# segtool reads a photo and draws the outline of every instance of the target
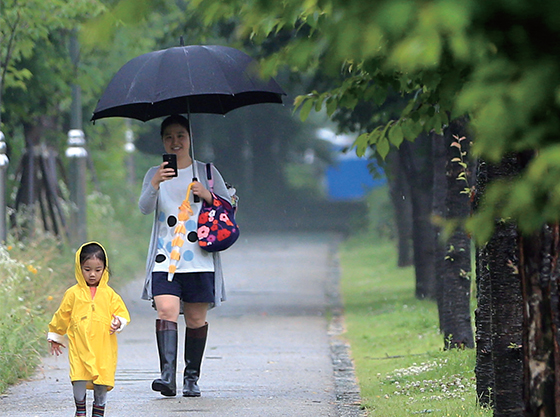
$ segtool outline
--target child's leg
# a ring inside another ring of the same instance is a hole
[[[76,412],[75,417],[86,417],[86,381],[72,381],[73,389],[73,393],[75,401],[76,407]]]
[[[98,385],[94,384],[94,400],[92,413],[92,417],[103,417],[104,415],[105,408],[107,396],[107,386],[103,385]]]
[[[105,406],[107,397],[107,386],[94,384],[94,405],[103,406]]]

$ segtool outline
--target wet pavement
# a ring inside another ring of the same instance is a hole
[[[108,395],[106,416],[205,416],[228,417],[279,416],[316,417],[363,416],[359,406],[359,397],[347,344],[339,336],[344,326],[338,294],[337,236],[324,234],[243,235],[235,246],[223,253],[223,260],[228,300],[221,306],[209,312],[209,335],[199,384],[203,393],[201,398],[164,397],[150,389],[151,381],[158,377],[158,361],[154,331],[156,314],[148,302],[139,299],[143,280],[135,280],[119,290],[131,313],[132,322],[119,336],[119,357],[115,387]],[[68,374],[67,353],[59,357],[46,357],[33,378],[9,389],[0,399],[0,415],[15,417],[54,416],[72,416],[75,409]],[[178,392],[181,388],[184,323],[179,322]],[[88,414],[90,416],[92,397],[88,392]]]

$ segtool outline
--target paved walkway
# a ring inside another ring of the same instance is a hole
[[[165,397],[150,390],[151,381],[159,375],[154,330],[155,313],[146,301],[139,300],[142,283],[137,279],[119,291],[131,312],[132,322],[119,336],[119,357],[115,389],[109,393],[106,415],[111,417],[144,416],[157,417],[180,416],[253,417],[319,417],[358,416],[362,414],[356,402],[359,398],[347,347],[337,335],[341,330],[342,323],[337,302],[336,238],[330,235],[244,235],[237,244],[223,254],[228,300],[209,314],[209,337],[199,384],[202,391],[201,398]],[[15,417],[54,416],[72,416],[74,411],[67,359],[65,355],[45,358],[37,374],[30,380],[12,388],[0,400],[0,415]],[[180,323],[180,341],[184,336],[184,323]],[[327,310],[332,311],[334,319],[328,323]],[[178,372],[182,371],[183,363],[181,358],[178,363]],[[91,407],[91,394],[88,394],[88,414]],[[178,356],[182,358],[182,345],[181,341]]]

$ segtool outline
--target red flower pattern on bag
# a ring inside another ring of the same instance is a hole
[[[229,230],[225,229],[222,229],[218,231],[218,236],[217,234],[218,241],[222,241],[227,238],[231,235],[231,232]]]
[[[205,212],[201,211],[199,215],[199,217],[198,221],[200,224],[204,224],[208,222],[208,212]]]
[[[222,202],[219,197],[213,194],[213,200],[211,205],[204,203],[199,215],[198,222],[198,230],[199,246],[203,249],[212,252],[226,249],[237,240],[239,234],[239,230],[235,222],[234,215],[234,211],[228,202]]]

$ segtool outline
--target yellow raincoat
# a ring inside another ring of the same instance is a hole
[[[70,365],[70,381],[85,380],[100,385],[107,385],[109,390],[113,389],[117,362],[118,347],[117,342],[117,334],[110,334],[111,323],[113,313],[122,322],[118,333],[130,320],[129,313],[122,299],[108,284],[108,259],[106,254],[107,264],[93,299],[81,271],[80,256],[83,246],[76,252],[75,263],[75,275],[77,283],[66,291],[60,306],[49,324],[49,332],[48,339],[64,344],[63,334],[68,335],[68,353]],[[88,382],[88,389],[93,389],[93,385]]]

